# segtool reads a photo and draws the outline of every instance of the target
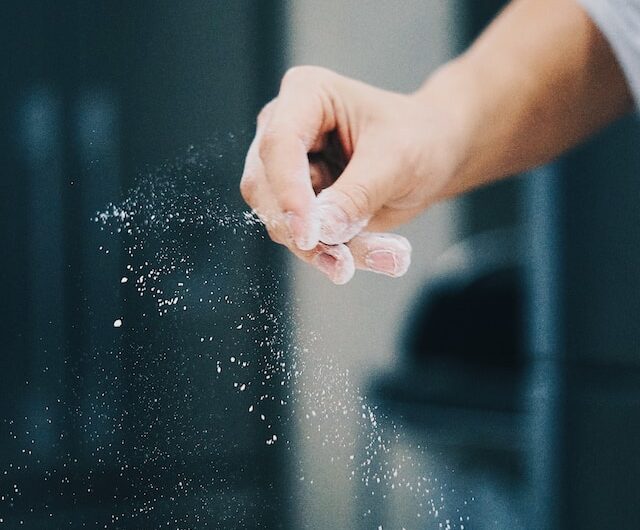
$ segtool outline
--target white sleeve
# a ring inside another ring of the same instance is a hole
[[[578,0],[607,39],[625,75],[636,102],[636,106],[640,109],[640,0]]]

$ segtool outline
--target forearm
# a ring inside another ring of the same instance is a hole
[[[449,196],[502,177],[523,171],[550,160],[632,108],[632,99],[624,77],[605,39],[581,7],[572,0],[516,0],[504,11],[466,53],[437,72],[415,96],[450,107],[451,125],[455,130],[457,156],[449,183],[442,195]]]

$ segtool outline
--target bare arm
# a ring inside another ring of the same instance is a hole
[[[457,169],[446,190],[446,195],[452,195],[483,183],[525,170],[550,160],[631,109],[633,101],[623,74],[606,40],[582,8],[573,0],[517,0],[512,2],[463,56],[445,66],[430,79],[416,95],[427,104],[434,98],[447,100],[446,104],[455,107],[462,147]]]

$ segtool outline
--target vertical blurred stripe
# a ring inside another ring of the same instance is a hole
[[[91,226],[90,219],[109,202],[118,199],[122,182],[120,152],[119,106],[112,91],[105,87],[93,87],[82,90],[74,102],[72,114],[73,148],[81,180],[77,184],[79,216],[77,221],[89,228],[79,231],[81,239],[77,257],[80,261],[80,269],[83,273],[80,279],[80,286],[86,306],[82,344],[84,360],[83,383],[86,398],[80,403],[84,417],[91,419],[90,428],[83,432],[83,450],[89,454],[99,448],[113,442],[115,425],[118,420],[117,402],[108,402],[100,396],[106,385],[117,394],[122,380],[119,352],[122,345],[121,333],[114,334],[113,321],[122,316],[122,304],[119,289],[119,275],[121,268],[121,250],[119,238],[111,238],[108,256],[99,251],[96,234],[98,226]],[[105,381],[105,373],[109,380]]]
[[[42,426],[35,434],[44,447],[51,447],[50,440],[53,430],[46,421],[46,407],[53,407],[56,397],[60,395],[64,374],[64,349],[67,341],[65,315],[64,277],[65,273],[63,195],[63,158],[62,105],[60,97],[51,88],[37,87],[27,92],[18,110],[17,121],[17,133],[18,150],[21,154],[27,180],[27,245],[28,267],[24,272],[28,277],[28,316],[28,353],[29,357],[28,378],[32,391],[25,394],[24,414]],[[37,420],[42,414],[42,421]]]
[[[560,180],[562,176],[558,164],[552,164],[533,171],[526,177],[524,190],[525,244],[528,254],[525,280],[527,284],[525,306],[525,321],[528,340],[527,350],[531,353],[531,374],[528,396],[528,427],[530,431],[527,467],[533,496],[532,511],[533,520],[529,528],[549,529],[556,528],[559,491],[559,476],[560,404],[561,380],[560,376],[562,339],[560,280],[561,248],[560,238],[561,222]]]

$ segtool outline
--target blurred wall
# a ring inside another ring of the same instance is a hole
[[[347,286],[333,286],[320,273],[294,261],[293,294],[297,299],[302,324],[300,341],[308,348],[305,361],[308,366],[302,383],[306,388],[302,398],[311,401],[320,393],[325,380],[314,376],[321,367],[333,362],[349,371],[352,384],[362,387],[371,375],[396,361],[396,342],[413,298],[422,286],[434,258],[454,240],[459,222],[459,209],[454,202],[436,206],[400,232],[411,240],[414,248],[412,268],[404,278],[396,280],[360,271]],[[324,66],[387,89],[408,92],[416,89],[433,69],[453,55],[456,47],[457,3],[438,0],[373,1],[345,2],[330,0],[320,3],[309,0],[300,0],[289,4],[289,60],[291,65],[312,64]],[[343,467],[326,465],[337,460],[336,447],[323,445],[316,426],[302,422],[299,426],[300,467],[306,475],[314,478],[314,486],[301,486],[297,528],[356,528],[353,499],[358,485],[346,480],[347,472]],[[345,455],[349,452],[351,420],[341,422],[337,417],[327,419],[323,429],[342,432]],[[309,331],[318,334],[310,346]]]

